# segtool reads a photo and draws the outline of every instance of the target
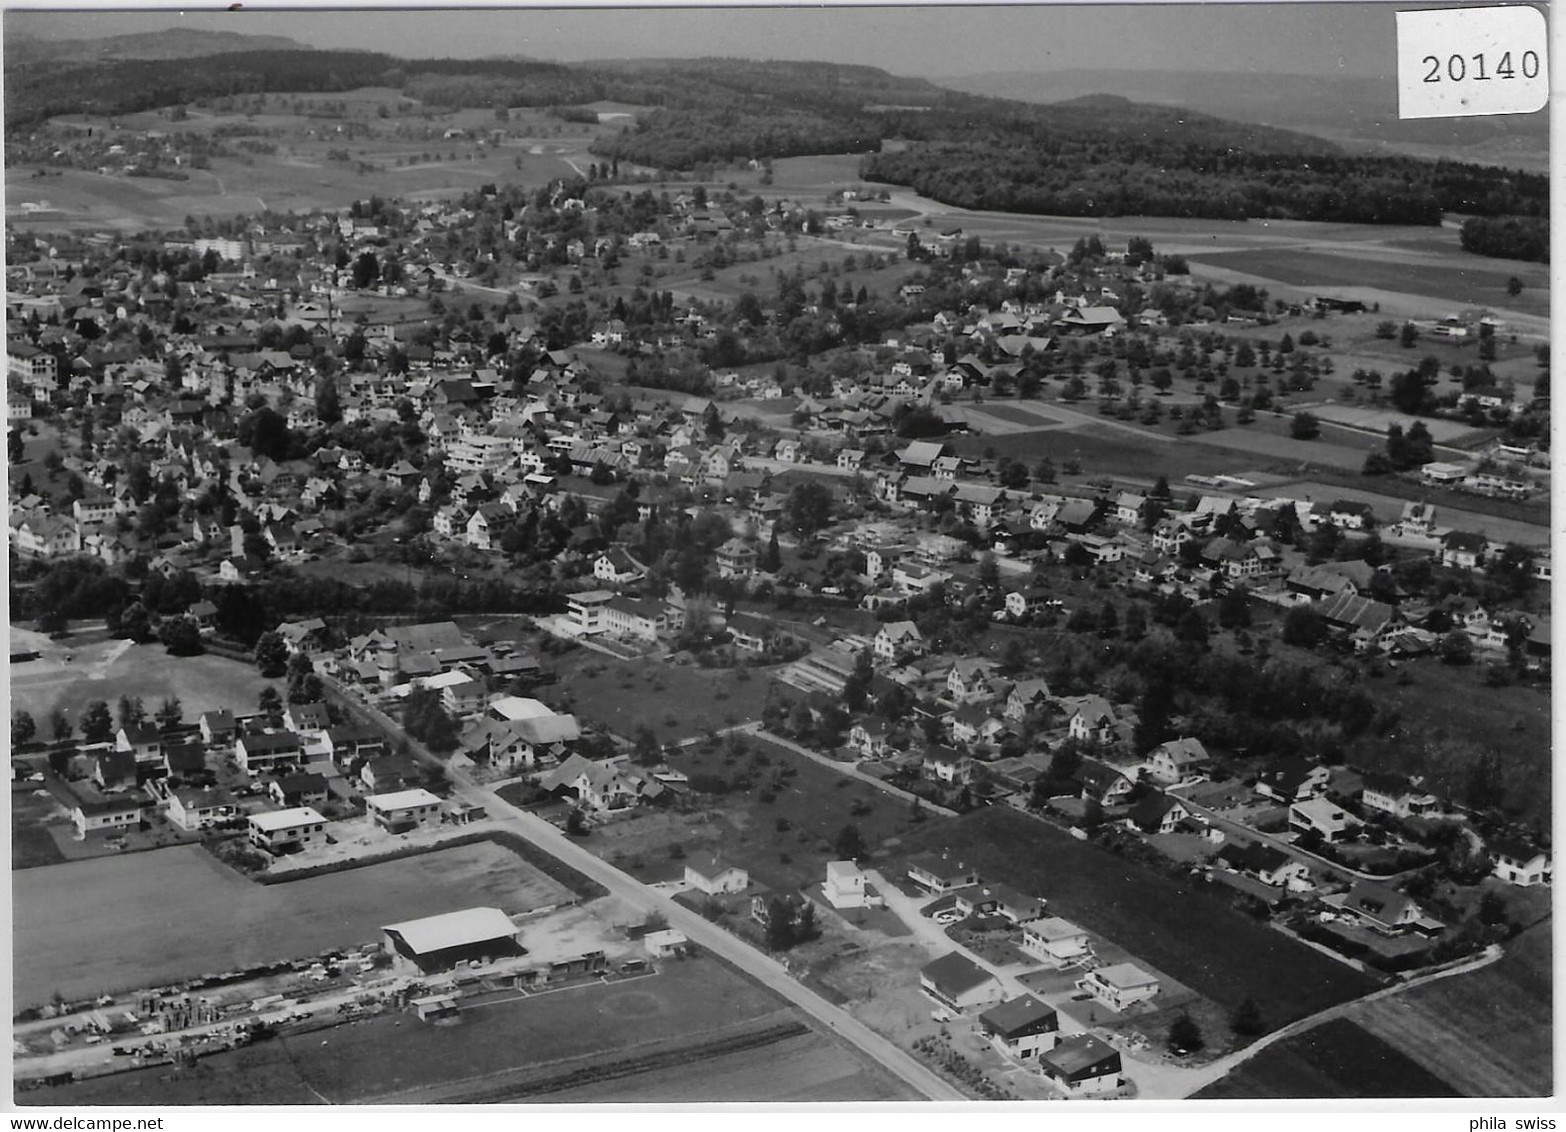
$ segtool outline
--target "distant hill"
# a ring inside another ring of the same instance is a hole
[[[126,34],[101,38],[48,40],[34,37],[7,36],[3,57],[8,65],[47,61],[84,62],[102,62],[122,60],[166,60],[270,50],[309,50],[309,46],[286,37],[242,34],[235,32],[172,28],[157,32]]]
[[[1044,72],[996,72],[937,78],[941,86],[966,93],[1033,103],[1056,103],[1105,92],[1143,103],[1180,107],[1227,119],[1316,134],[1361,150],[1372,147],[1426,155],[1428,147],[1463,147],[1464,152],[1444,155],[1465,160],[1490,160],[1542,168],[1548,157],[1549,114],[1402,121],[1398,118],[1396,80],[1392,77],[1290,75],[1286,74],[1080,70]]]

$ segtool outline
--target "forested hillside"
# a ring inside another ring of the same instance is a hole
[[[7,127],[15,131],[65,112],[123,113],[224,95],[279,91],[339,91],[389,85],[432,108],[537,106],[570,107],[605,99],[650,108],[622,132],[600,138],[592,148],[603,157],[669,171],[812,153],[860,153],[865,180],[907,186],[944,203],[973,208],[1075,216],[1156,215],[1223,219],[1280,218],[1358,223],[1438,224],[1444,213],[1518,219],[1471,229],[1464,242],[1474,252],[1540,258],[1547,244],[1548,178],[1512,170],[1401,157],[1347,156],[1331,143],[1308,135],[1101,95],[1044,106],[959,93],[869,67],[728,59],[638,60],[569,65],[518,59],[404,60],[376,53],[337,51],[257,51],[184,60],[176,67],[146,59],[87,64],[36,63],[8,68],[5,78]]]

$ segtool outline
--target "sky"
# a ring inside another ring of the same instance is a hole
[[[288,36],[314,47],[355,48],[409,57],[522,55],[553,60],[714,55],[869,64],[898,74],[937,77],[1000,71],[1043,71],[1088,68],[1271,73],[1377,75],[1394,71],[1395,32],[1393,3],[1020,4],[899,7],[885,6],[509,9],[432,10],[372,8],[306,12],[277,10],[280,5],[247,2],[241,12],[180,10],[126,11],[127,6],[89,11],[7,11],[5,31],[51,38],[81,38],[182,27]]]

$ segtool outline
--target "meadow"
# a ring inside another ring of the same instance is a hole
[[[512,913],[568,899],[568,890],[502,847],[484,842],[282,884],[262,885],[241,876],[198,847],[181,847],[30,869],[14,874],[13,996],[18,1005],[46,1001],[55,990],[70,998],[171,982],[376,940],[382,924],[479,905],[494,905]]]
[[[1194,1094],[1194,1100],[1265,1100],[1413,1098],[1440,1098],[1467,1095],[1454,1088],[1450,1081],[1434,1074],[1374,1034],[1351,1021],[1340,1018],[1275,1043],[1214,1084]]]

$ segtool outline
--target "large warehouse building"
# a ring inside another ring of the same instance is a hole
[[[476,907],[382,927],[385,949],[392,958],[394,968],[409,972],[425,974],[447,970],[464,961],[486,962],[524,954],[515,926],[501,910],[491,907]]]

